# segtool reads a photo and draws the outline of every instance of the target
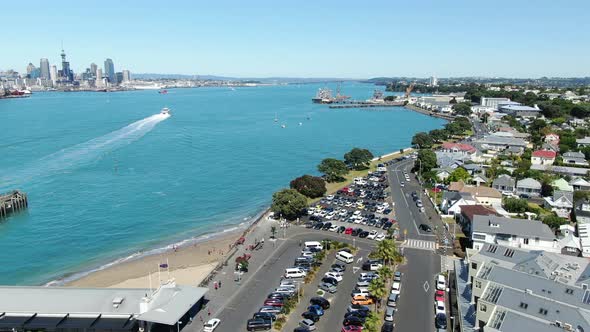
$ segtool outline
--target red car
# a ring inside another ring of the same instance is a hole
[[[341,330],[341,332],[362,332],[362,327],[360,326],[356,326],[351,325],[347,326],[343,326]]]
[[[435,293],[435,301],[440,301],[444,302],[445,301],[444,298],[444,291],[440,290],[437,290]]]
[[[346,228],[345,232],[343,233],[348,235],[352,234],[353,230],[353,228]]]
[[[284,304],[282,300],[276,299],[271,298],[266,300],[265,299],[264,306],[282,307]]]

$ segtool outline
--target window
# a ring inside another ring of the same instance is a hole
[[[548,311],[547,309],[541,308],[539,310],[539,314],[546,315],[547,315]]]
[[[471,264],[471,268],[475,270],[477,269],[477,263],[473,262]]]
[[[565,294],[570,294],[570,295],[574,293],[574,290],[570,288],[566,288],[565,292],[567,293]]]
[[[528,238],[524,238],[523,241],[524,244],[527,245],[529,244],[529,239]]]
[[[482,240],[482,241],[486,239],[486,236],[482,234],[478,234],[474,233],[472,236],[474,240]]]
[[[540,240],[539,237],[535,237],[535,243],[538,244]]]
[[[480,289],[482,285],[480,280],[476,280],[474,284],[476,288]]]
[[[519,306],[521,307],[519,308],[526,309],[528,308],[528,304],[527,303],[521,302]]]
[[[481,303],[480,304],[480,311],[485,312],[487,311],[487,306],[485,304]]]

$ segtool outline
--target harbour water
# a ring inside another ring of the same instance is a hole
[[[312,84],[228,89],[224,88],[174,89],[163,95],[151,90],[110,93],[38,93],[27,99],[0,100],[0,192],[18,188],[28,194],[29,209],[0,222],[0,284],[17,285],[43,284],[64,276],[99,267],[119,259],[191,238],[214,233],[245,223],[269,205],[272,192],[288,185],[292,178],[307,173],[317,174],[316,165],[325,157],[339,158],[353,147],[369,148],[376,156],[409,146],[413,133],[440,127],[445,121],[400,108],[389,108],[381,111],[352,109],[331,110],[325,105],[311,104],[311,98],[322,85]],[[368,99],[375,86],[348,82],[341,88],[355,99]],[[171,109],[172,117],[155,115],[165,106]]]

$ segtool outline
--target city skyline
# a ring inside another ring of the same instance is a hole
[[[19,32],[21,38],[11,41],[11,51],[3,56],[0,69],[13,69],[22,73],[29,62],[38,64],[40,58],[47,58],[50,64],[58,64],[61,40],[75,73],[83,72],[91,63],[103,63],[104,59],[112,58],[118,68],[125,68],[135,73],[149,73],[226,76],[231,77],[322,77],[367,78],[379,76],[440,77],[482,76],[491,77],[577,77],[590,76],[590,49],[589,24],[583,15],[590,9],[590,3],[572,0],[566,8],[549,1],[541,1],[532,6],[528,3],[514,3],[505,1],[483,4],[460,1],[451,6],[435,2],[405,3],[376,2],[369,6],[359,3],[326,2],[319,4],[284,3],[278,8],[268,1],[259,1],[246,5],[231,0],[213,4],[203,4],[180,1],[174,6],[162,6],[161,2],[147,1],[141,7],[128,3],[116,3],[117,11],[112,12],[116,2],[106,1],[100,5],[59,2],[50,6],[42,2],[36,2],[36,11],[27,14],[27,19],[34,20],[43,16],[59,18],[64,14],[59,8],[68,8],[68,20],[48,20],[46,29],[39,30],[35,25],[24,25]],[[6,25],[18,24],[24,17],[9,15]],[[18,12],[18,4],[6,3],[7,11]]]

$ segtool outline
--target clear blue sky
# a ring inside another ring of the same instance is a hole
[[[157,73],[208,74],[243,77],[289,76],[294,77],[337,77],[366,78],[378,76],[494,76],[517,77],[562,76],[590,76],[590,0],[556,1],[501,1],[445,0],[419,1],[320,1],[289,0],[257,1],[175,1],[169,0],[145,1],[41,1],[2,1],[2,25],[6,28],[0,52],[0,69],[12,68],[22,73],[29,61],[38,66],[40,57],[48,57],[51,64],[58,64],[61,40],[73,68],[77,73],[95,62],[101,66],[107,56],[114,60],[116,70],[128,69],[136,73]]]

